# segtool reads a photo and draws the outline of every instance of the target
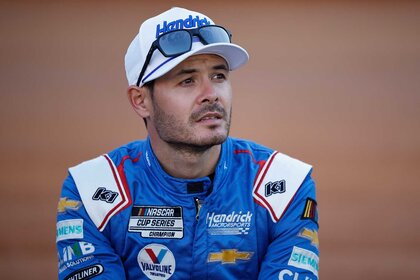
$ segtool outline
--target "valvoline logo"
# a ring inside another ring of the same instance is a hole
[[[140,250],[137,258],[140,268],[145,275],[150,279],[168,279],[174,274],[176,266],[175,259],[173,254],[166,246],[159,244],[149,244]]]
[[[200,27],[206,25],[211,25],[210,21],[206,18],[200,18],[198,15],[194,17],[190,15],[186,18],[173,21],[170,22],[164,21],[162,25],[162,27],[159,23],[156,28],[156,38],[160,35],[168,32],[174,30],[194,28]]]
[[[166,249],[160,249],[157,256],[156,255],[152,248],[146,248],[145,250],[154,264],[160,264],[166,254],[168,250]]]

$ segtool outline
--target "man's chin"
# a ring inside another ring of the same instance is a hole
[[[179,141],[170,141],[169,143],[173,145],[175,147],[180,150],[185,150],[191,152],[197,153],[201,153],[206,151],[213,147],[221,144],[226,141],[227,137],[227,135],[213,135],[213,136],[206,138],[195,139],[195,141],[185,141],[187,142]]]
[[[206,146],[210,146],[219,145],[226,141],[228,134],[226,133],[223,133],[219,134],[215,134],[204,137],[199,141],[198,141],[201,145]]]

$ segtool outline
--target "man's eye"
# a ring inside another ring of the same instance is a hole
[[[218,73],[214,75],[214,79],[222,80],[226,79],[226,76],[222,73]]]
[[[183,80],[181,83],[181,84],[186,85],[193,83],[193,79],[191,78],[190,78]]]

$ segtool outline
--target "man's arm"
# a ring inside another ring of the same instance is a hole
[[[89,279],[101,275],[97,278],[104,279],[125,279],[125,272],[120,258],[115,252],[106,236],[101,232],[97,228],[87,213],[72,176],[70,174],[64,182],[60,199],[58,204],[57,223],[57,247],[59,263],[58,266],[58,279]]]
[[[318,279],[319,252],[318,227],[318,218],[314,182],[309,175],[308,175],[293,198],[280,220],[273,224],[271,230],[271,235],[273,239],[269,245],[267,251],[260,268],[259,279],[299,280],[314,280]]]

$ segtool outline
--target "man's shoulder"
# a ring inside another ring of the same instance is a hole
[[[94,161],[99,158],[102,158],[105,154],[115,165],[119,165],[121,161],[125,158],[136,158],[141,154],[144,149],[146,144],[147,144],[147,140],[137,140],[125,144],[120,146],[105,153],[78,163],[70,168],[73,168],[84,164],[88,162]]]
[[[229,138],[232,144],[233,151],[244,150],[246,150],[254,153],[262,153],[271,154],[275,151],[273,149],[266,146],[262,144],[255,142],[251,140],[231,137]]]
[[[126,208],[131,204],[131,191],[129,185],[127,185],[124,169],[124,163],[128,158],[133,162],[137,162],[145,146],[146,141],[135,141],[119,147],[106,154],[97,157],[81,163],[73,167],[69,168],[69,172],[74,182],[74,188],[78,191],[81,200],[87,212],[91,219],[100,231],[104,229],[112,216]]]
[[[274,149],[263,144],[258,143],[251,140],[238,138],[230,137],[230,141],[232,142],[232,147],[235,154],[239,151],[248,151],[255,155],[261,155],[266,157],[267,159],[276,154],[277,157],[287,158],[289,160],[299,161],[300,163],[300,159],[294,157],[285,152]]]
[[[107,154],[113,161],[117,166],[123,159],[128,157],[129,158],[133,159],[139,157],[143,152],[144,151],[147,144],[147,140],[137,140],[128,143],[108,152]]]

